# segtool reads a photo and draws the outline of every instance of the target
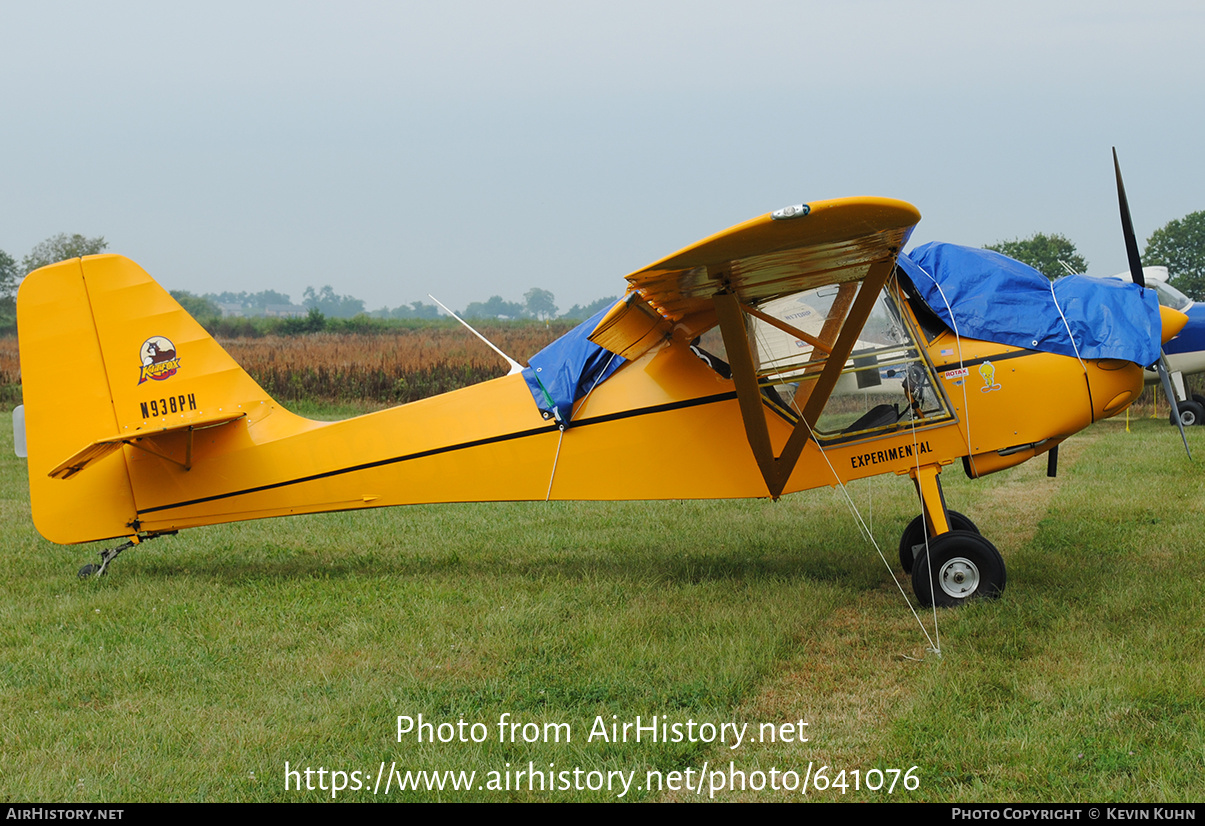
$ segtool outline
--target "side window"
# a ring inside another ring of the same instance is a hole
[[[859,280],[843,284],[829,285],[770,301],[745,314],[746,330],[759,383],[765,396],[787,415],[797,415],[825,365],[861,285]],[[691,344],[695,353],[723,376],[730,377],[723,339],[717,326]]]
[[[903,300],[893,278],[881,293],[816,424],[816,436],[823,444],[850,441],[923,422],[927,424],[951,416],[944,397],[937,389],[931,370],[921,353],[910,317],[897,302]],[[747,330],[762,394],[771,407],[784,417],[797,421],[827,361],[862,282],[856,281],[843,284],[829,285],[771,301],[746,314]],[[694,342],[695,353],[723,376],[730,378],[723,341],[716,327]]]
[[[746,316],[760,384],[770,398],[798,415],[826,363],[861,285],[861,281],[836,285],[829,285],[772,301],[758,308],[763,317]],[[772,320],[783,322],[788,329],[775,325]]]
[[[898,302],[899,294],[892,280],[880,295],[845,368],[817,423],[817,435],[823,443],[846,441],[910,426],[913,422],[927,424],[950,417],[944,394],[938,391],[932,372],[922,354],[915,335]]]

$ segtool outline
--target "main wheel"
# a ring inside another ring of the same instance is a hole
[[[911,574],[915,557],[924,551],[925,527],[922,516],[917,516],[905,529],[901,537],[899,548],[899,555],[901,566],[905,573]],[[947,512],[951,530],[969,531],[977,534],[981,532],[970,519],[960,512],[949,510]]]
[[[1205,423],[1205,408],[1199,403],[1195,401],[1185,401],[1177,403],[1181,423],[1186,427],[1197,425]]]
[[[1006,575],[1004,561],[994,545],[980,535],[969,531],[954,530],[930,539],[927,559],[924,551],[917,556],[912,574],[914,592],[922,606],[953,607],[974,599],[998,597],[1005,587]]]

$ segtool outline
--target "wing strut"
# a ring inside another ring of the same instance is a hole
[[[729,289],[715,295],[713,299],[734,381],[747,438],[771,496],[776,499],[780,496],[803,451],[814,427],[829,398],[883,287],[895,266],[894,249],[892,256],[871,265],[851,306],[824,366],[805,402],[800,420],[795,426],[780,455],[775,458],[766,417],[766,413],[744,319],[744,312],[737,296]]]

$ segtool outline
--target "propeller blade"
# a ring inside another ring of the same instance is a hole
[[[1145,281],[1134,230],[1115,146],[1113,154],[1120,212],[1129,267],[1133,281],[1141,287],[1145,288]],[[1171,407],[1171,416],[1178,428],[1187,453],[1191,461],[1191,451],[1188,445],[1184,428],[1179,415],[1176,396],[1172,387],[1164,353],[1161,347],[1159,361],[1155,364],[1165,393]]]
[[[1155,364],[1163,387],[1165,395],[1169,401],[1171,408],[1171,416],[1178,428],[1187,453],[1190,460],[1192,459],[1183,424],[1180,418],[1175,394],[1173,390],[1165,358],[1161,350],[1160,360]]]
[[[1121,219],[1129,267],[1133,281],[1141,287],[1146,286],[1134,230],[1115,147],[1113,153]]]

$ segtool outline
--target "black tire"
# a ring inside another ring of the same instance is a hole
[[[899,557],[901,566],[905,573],[911,574],[913,566],[914,554],[923,553],[923,546],[925,540],[925,531],[922,516],[917,516],[905,529],[901,537],[899,548]],[[969,531],[977,534],[981,532],[970,519],[960,512],[949,510],[947,512],[951,530]],[[914,552],[914,547],[918,545],[922,547]]]
[[[1200,394],[1192,394],[1192,400],[1201,405],[1205,410],[1205,397]]]
[[[1003,559],[994,545],[977,533],[954,530],[929,540],[928,559],[923,552],[916,560],[912,576],[914,593],[922,606],[954,607],[976,599],[990,599],[998,597],[1004,590],[1006,582],[1006,571]]]
[[[1177,404],[1181,422],[1184,427],[1188,427],[1205,423],[1205,407],[1195,401],[1184,401]]]
[[[78,578],[85,579],[93,577],[100,569],[99,565],[89,563],[81,567],[78,572]]]

